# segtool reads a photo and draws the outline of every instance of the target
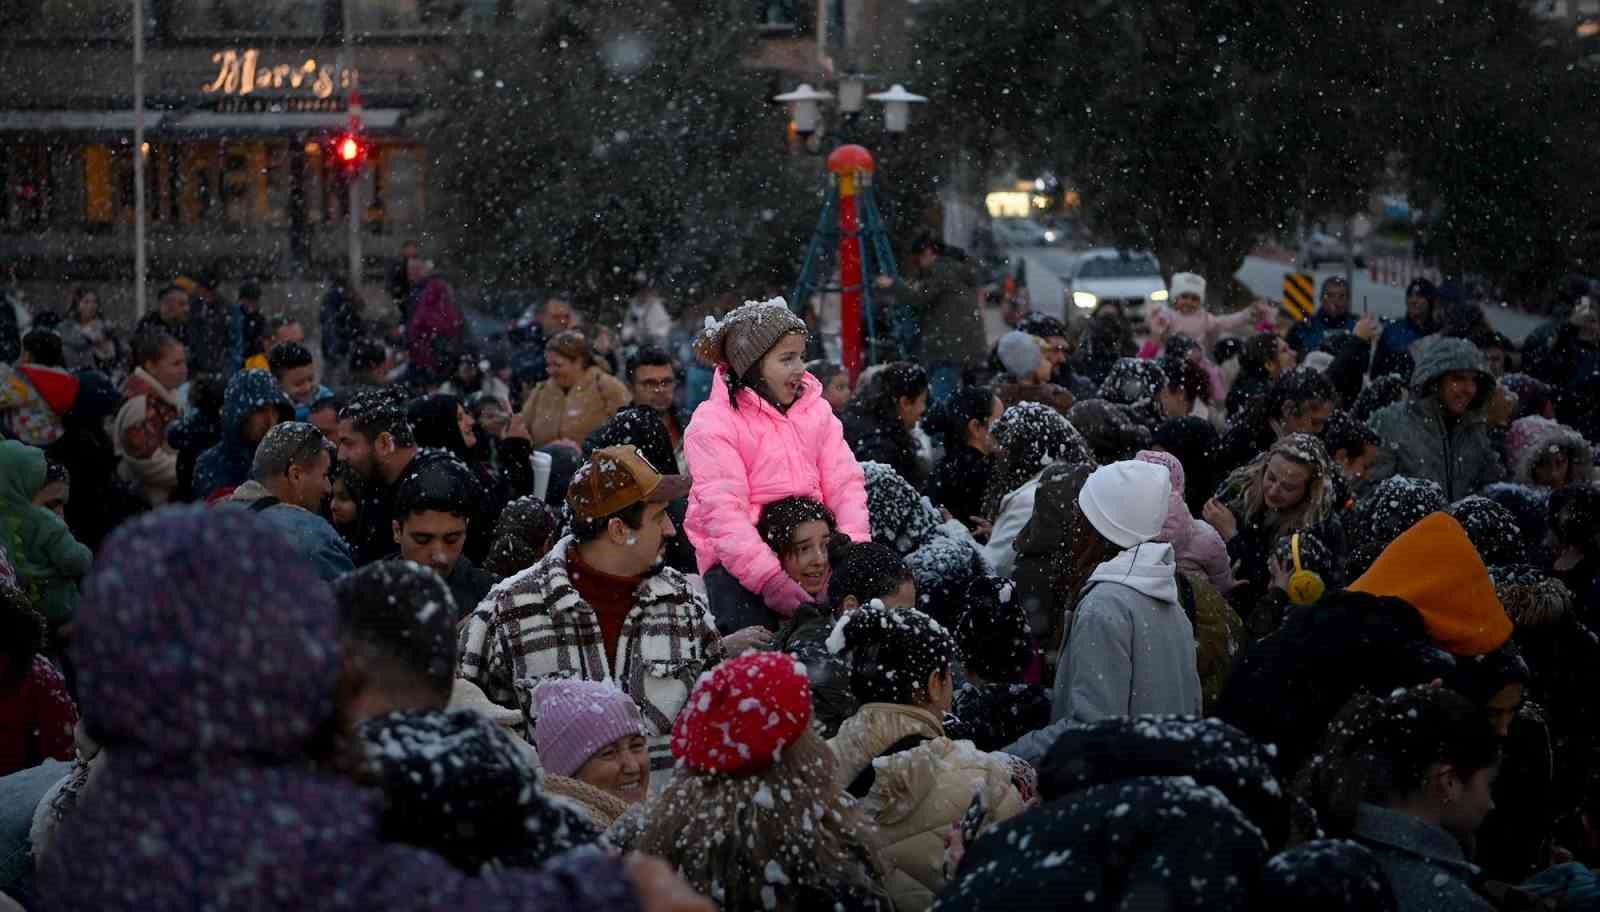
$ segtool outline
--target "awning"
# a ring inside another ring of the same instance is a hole
[[[0,111],[0,132],[90,132],[131,133],[134,129],[135,113],[130,110],[110,111]],[[145,129],[149,131],[160,125],[166,116],[166,112],[146,111],[145,116]]]
[[[342,129],[350,123],[348,112],[283,112],[145,111],[146,133],[170,136],[175,133],[235,133],[270,134]],[[87,133],[131,134],[134,129],[134,112],[127,110],[109,111],[0,111],[0,132]],[[394,130],[408,112],[404,109],[378,108],[365,110],[361,116],[364,129],[378,131]]]
[[[197,111],[181,114],[173,114],[163,125],[163,133],[186,132],[275,133],[338,129],[348,126],[350,115],[346,112],[228,112]],[[407,112],[402,109],[380,109],[366,109],[361,116],[364,129],[377,130],[393,130]]]

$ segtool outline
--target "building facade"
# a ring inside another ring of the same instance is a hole
[[[178,275],[213,272],[232,282],[247,277],[315,285],[347,263],[347,199],[330,144],[349,125],[351,99],[358,93],[368,156],[358,195],[364,274],[376,280],[406,239],[428,238],[429,189],[425,77],[431,64],[475,34],[537,28],[559,0],[144,0],[145,142],[134,146],[132,0],[3,0],[0,4],[0,279],[29,287],[34,304],[58,307],[64,291],[42,291],[48,285],[96,284],[114,305],[134,272],[135,155],[145,159],[148,272],[154,285]],[[741,4],[762,39],[750,64],[774,72],[775,84],[793,74],[813,78],[847,56],[854,63],[880,44],[862,35],[899,22],[886,10],[907,0],[729,0]],[[357,41],[348,62],[342,53],[346,10]]]

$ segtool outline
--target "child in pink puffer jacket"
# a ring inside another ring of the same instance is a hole
[[[805,325],[780,297],[763,302],[747,302],[720,321],[710,322],[695,342],[696,355],[716,368],[710,398],[695,411],[684,436],[684,452],[693,481],[684,529],[694,549],[718,628],[727,633],[758,623],[772,629],[812,598],[783,570],[778,556],[763,540],[755,527],[764,505],[791,495],[814,498],[834,513],[838,530],[859,543],[871,540],[863,472],[844,439],[841,425],[822,393],[821,384],[804,369]]]
[[[1180,571],[1203,573],[1221,594],[1226,595],[1239,585],[1232,572],[1226,544],[1217,531],[1205,521],[1194,518],[1186,503],[1184,494],[1185,474],[1181,462],[1169,452],[1145,450],[1136,455],[1136,460],[1165,466],[1168,470],[1171,484],[1167,514],[1157,540],[1171,543]]]

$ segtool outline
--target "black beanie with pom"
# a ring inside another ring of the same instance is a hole
[[[1033,657],[1031,630],[1021,600],[1013,598],[1015,587],[1011,580],[993,576],[981,576],[972,580],[966,591],[966,609],[956,626],[956,636],[965,669],[988,683],[1019,683]]]
[[[932,618],[915,609],[890,609],[876,604],[852,612],[839,620],[827,641],[828,648],[835,654],[849,653],[851,689],[861,703],[884,703],[915,705],[927,701],[926,683],[935,672],[947,672],[958,654],[955,638]]]

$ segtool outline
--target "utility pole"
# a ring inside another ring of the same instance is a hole
[[[355,83],[353,27],[351,0],[342,0],[342,17],[343,37],[340,72],[341,83],[345,85],[351,136],[360,136],[362,107],[358,87]],[[359,299],[361,279],[361,241],[359,231],[360,180],[358,173],[347,182],[349,285],[351,293]]]
[[[135,301],[136,319],[144,317],[146,311],[147,278],[146,231],[145,142],[145,114],[144,91],[145,64],[144,57],[144,0],[133,0],[133,37],[134,59],[133,89],[134,95],[134,145],[135,245]]]

